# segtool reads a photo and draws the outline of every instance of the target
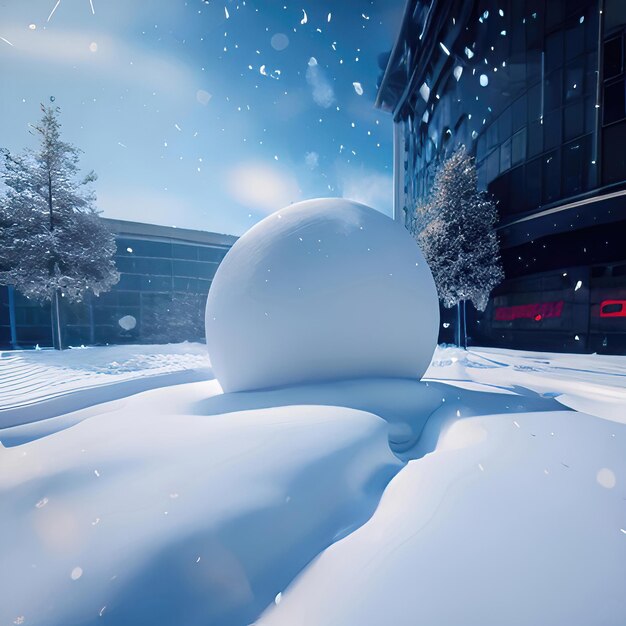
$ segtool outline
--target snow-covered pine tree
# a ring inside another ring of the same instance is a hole
[[[78,163],[81,151],[73,145],[62,141],[60,135],[59,108],[42,106],[42,120],[33,129],[40,141],[37,151],[27,151],[21,155],[13,155],[7,150],[3,151],[4,167],[2,174],[5,190],[0,196],[0,284],[12,286],[29,298],[42,302],[51,301],[53,342],[56,348],[62,349],[59,297],[71,302],[81,301],[88,291],[96,295],[109,289],[120,279],[113,258],[116,249],[114,236],[109,232],[95,208],[95,195],[90,185],[96,178],[93,172],[80,179]]]
[[[467,338],[461,341],[460,307],[469,299],[479,311],[485,311],[490,293],[504,278],[497,238],[494,226],[497,220],[496,206],[486,193],[478,190],[475,162],[464,147],[459,147],[442,165],[436,174],[430,198],[426,205],[417,208],[415,223],[420,225],[416,234],[418,242],[432,271],[440,299],[447,309],[457,305],[457,340],[459,344],[466,343]]]

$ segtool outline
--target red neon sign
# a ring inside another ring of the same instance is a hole
[[[600,316],[605,318],[610,317],[626,317],[626,300],[603,300],[600,306]]]
[[[557,318],[561,316],[564,303],[562,300],[555,302],[534,303],[504,307],[497,307],[494,312],[494,317],[496,321],[512,321],[518,319],[532,319],[536,321],[540,321],[546,318]],[[626,317],[626,305],[624,314]]]

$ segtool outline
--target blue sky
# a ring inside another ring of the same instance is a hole
[[[35,143],[27,127],[39,118],[39,105],[53,95],[62,112],[64,137],[84,150],[82,168],[97,171],[98,205],[104,216],[240,234],[268,213],[296,200],[320,196],[348,196],[391,214],[391,118],[373,107],[379,56],[393,45],[404,3],[397,0],[273,1],[177,0],[0,0],[0,71],[4,82],[0,94],[0,145],[16,152]]]

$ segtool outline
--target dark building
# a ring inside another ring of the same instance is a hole
[[[121,280],[112,290],[97,297],[89,296],[81,304],[69,304],[61,300],[61,315],[64,344],[72,346],[114,343],[161,342],[203,339],[204,335],[204,308],[210,285],[219,264],[236,239],[232,236],[200,231],[109,219],[104,219],[115,234],[117,246],[115,261]],[[50,305],[41,305],[6,287],[0,287],[0,347],[15,347],[50,346],[52,342]]]
[[[392,113],[394,121],[395,220],[407,221],[416,205],[428,196],[437,166],[459,145],[465,145],[476,158],[480,187],[491,193],[498,202],[500,239],[506,280],[495,290],[486,313],[472,315],[471,333],[475,343],[533,349],[626,352],[626,89],[625,58],[626,0],[408,0],[398,39],[386,63],[378,94],[377,106]]]

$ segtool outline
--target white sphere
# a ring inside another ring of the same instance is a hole
[[[225,392],[242,391],[329,380],[370,377],[420,378],[428,367],[437,341],[439,310],[436,289],[430,270],[413,238],[403,227],[379,212],[361,204],[343,199],[329,198],[300,202],[270,215],[245,233],[231,248],[218,268],[208,296],[206,311],[206,338],[213,371]]]

